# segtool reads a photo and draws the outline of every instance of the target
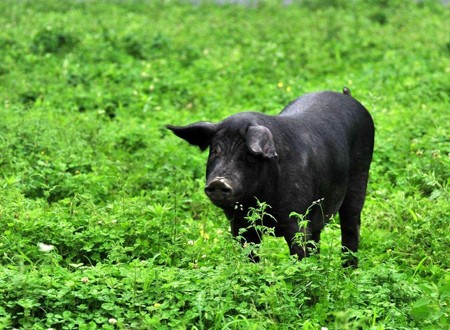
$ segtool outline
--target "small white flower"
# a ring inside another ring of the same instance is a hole
[[[113,318],[111,318],[108,320],[108,324],[109,323],[113,325],[117,324],[118,320],[117,322],[117,319]]]
[[[239,210],[243,211],[243,205],[238,202],[236,202],[234,206],[234,209],[236,210],[240,209]]]
[[[47,244],[40,242],[39,241],[38,246],[39,250],[42,252],[43,252],[47,253],[54,249],[54,246],[50,244]]]
[[[188,243],[188,245],[194,245],[194,241],[193,240],[189,240]]]
[[[312,204],[315,205],[320,204],[323,200],[324,202],[324,198],[321,198],[319,199],[315,201],[314,200]]]

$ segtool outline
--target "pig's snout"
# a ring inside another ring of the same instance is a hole
[[[222,204],[230,202],[234,194],[234,190],[231,185],[229,181],[225,178],[221,177],[217,177],[208,183],[205,188],[205,192],[210,199],[211,199],[213,203]]]

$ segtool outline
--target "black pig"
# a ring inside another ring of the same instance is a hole
[[[278,116],[271,116],[254,112],[244,112],[229,117],[219,123],[200,122],[185,126],[166,126],[179,137],[203,150],[210,148],[206,171],[206,183],[205,192],[213,203],[223,209],[231,224],[232,235],[239,236],[241,228],[246,228],[241,235],[243,242],[260,243],[262,237],[255,227],[251,227],[246,217],[250,207],[257,207],[257,200],[265,202],[271,206],[269,217],[263,219],[263,225],[274,228],[276,236],[283,236],[289,245],[290,253],[301,258],[307,256],[312,245],[299,244],[296,234],[302,231],[306,240],[319,243],[321,230],[332,215],[339,212],[343,251],[356,252],[359,244],[360,230],[360,215],[363,207],[374,144],[374,125],[369,111],[351,96],[349,89],[345,88],[343,94],[329,91],[307,94],[288,104]],[[306,229],[299,228],[298,219],[292,216],[292,212],[303,214],[309,209],[306,217],[309,221]],[[357,260],[351,252],[345,260],[345,266],[356,266]],[[258,257],[252,254],[253,261],[258,261]]]

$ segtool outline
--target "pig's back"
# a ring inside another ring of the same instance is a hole
[[[305,127],[321,129],[331,128],[338,129],[339,126],[347,132],[360,129],[374,131],[372,118],[366,108],[352,96],[330,91],[321,92],[311,93],[300,97],[293,101],[284,108],[278,116],[293,123],[297,123],[301,127]]]
[[[284,116],[289,115],[302,115],[305,113],[312,112],[315,116],[326,115],[332,113],[346,112],[346,109],[351,108],[361,108],[360,110],[364,111],[365,109],[359,102],[349,95],[339,93],[331,91],[323,91],[314,93],[306,94],[298,98],[290,103],[281,111],[280,115]],[[354,111],[358,109],[353,109]]]

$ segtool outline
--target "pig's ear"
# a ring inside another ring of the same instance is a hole
[[[263,157],[272,159],[278,156],[276,150],[271,131],[267,127],[259,125],[253,125],[248,128],[246,136],[246,142],[249,149],[253,154],[258,155],[262,155]]]
[[[185,126],[177,126],[167,125],[166,128],[170,129],[174,134],[190,143],[190,144],[198,146],[202,151],[206,149],[210,144],[212,138],[216,132],[218,125],[208,122],[200,122],[192,124]]]

